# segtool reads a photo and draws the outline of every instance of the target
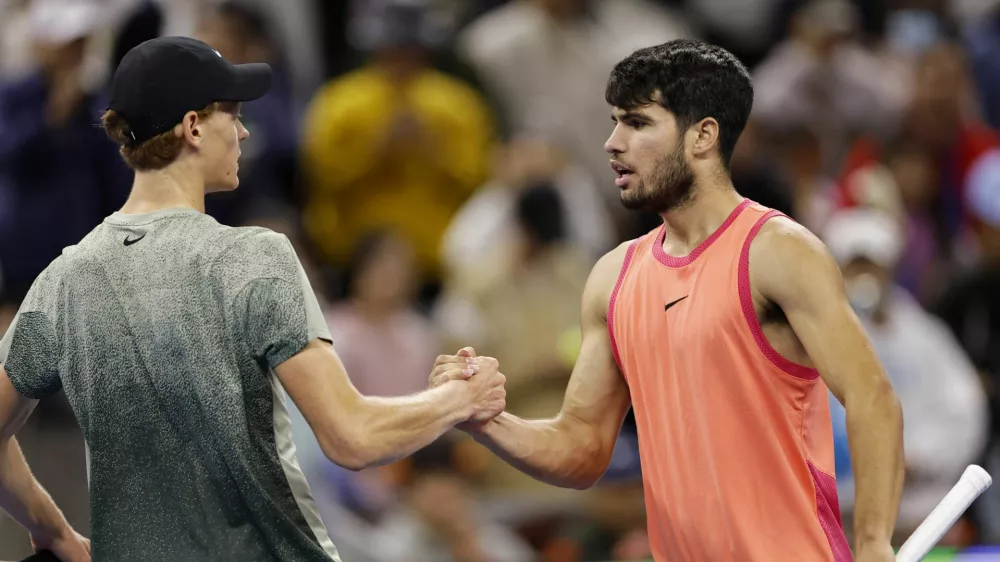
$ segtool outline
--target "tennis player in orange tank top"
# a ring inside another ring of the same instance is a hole
[[[657,562],[845,562],[853,558],[839,517],[827,389],[845,405],[855,478],[854,551],[855,562],[893,562],[892,536],[902,483],[902,419],[898,400],[846,296],[839,268],[819,240],[793,220],[741,197],[730,182],[728,164],[751,111],[753,91],[747,69],[726,50],[697,41],[680,40],[636,51],[613,68],[606,92],[615,125],[605,147],[611,158],[622,203],[629,209],[657,211],[663,226],[606,254],[593,268],[582,299],[582,344],[561,411],[552,419],[526,420],[505,412],[487,422],[462,425],[478,441],[525,473],[557,486],[583,488],[596,484],[607,468],[624,417],[631,405],[637,421],[651,552]],[[453,356],[440,356],[437,368],[460,373],[453,365],[479,361],[470,347]],[[449,379],[443,373],[430,381],[434,386]]]
[[[629,386],[635,411],[642,459],[650,541],[654,550],[663,560],[723,560],[737,552],[740,560],[803,560],[843,562],[852,558],[841,523],[834,474],[833,446],[826,387],[814,369],[792,363],[776,353],[764,337],[750,293],[748,246],[765,221],[780,214],[744,199],[717,230],[683,259],[664,253],[662,228],[630,243],[616,291],[611,295],[608,324],[612,347]]]

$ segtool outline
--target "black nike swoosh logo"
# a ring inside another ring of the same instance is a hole
[[[141,236],[132,240],[128,235],[124,241],[124,245],[127,246],[131,245],[143,239],[146,235],[145,233]]]
[[[670,309],[670,308],[688,297],[687,295],[676,300],[666,304],[665,307],[665,311]]]

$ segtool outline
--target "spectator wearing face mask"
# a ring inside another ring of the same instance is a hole
[[[850,302],[867,331],[900,399],[904,416],[904,442],[907,475],[900,508],[897,529],[901,536],[908,535],[930,512],[960,476],[966,466],[977,460],[986,442],[988,417],[986,397],[972,363],[944,324],[919,306],[910,294],[892,281],[903,248],[901,231],[893,219],[877,211],[860,208],[835,214],[827,224],[823,238],[843,271]],[[837,400],[831,396],[831,412],[834,422],[837,475],[845,518],[849,518],[853,503],[853,479],[846,439],[844,411]]]
[[[957,274],[934,306],[934,311],[945,321],[986,380],[991,395],[992,427],[989,453],[984,465],[988,470],[995,471],[1000,465],[1000,398],[997,391],[1000,374],[1000,284],[1000,190],[992,188],[988,181],[974,181],[966,195],[966,209],[972,218],[974,233],[979,252],[977,263]],[[993,543],[1000,541],[1000,491],[991,489],[986,492],[979,503],[984,540]],[[994,166],[1000,166],[1000,156],[992,156]],[[984,167],[977,174],[989,174],[988,168]]]

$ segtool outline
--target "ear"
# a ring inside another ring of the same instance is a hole
[[[718,150],[720,128],[718,123],[714,118],[708,117],[693,125],[690,130],[695,138],[692,147],[692,152],[695,157],[703,157],[707,156],[713,151]]]
[[[181,129],[181,133],[187,143],[195,147],[199,146],[204,138],[204,122],[198,117],[197,113],[193,111],[189,111],[184,116],[180,124],[178,125]]]

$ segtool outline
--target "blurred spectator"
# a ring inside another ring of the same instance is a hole
[[[885,89],[899,81],[886,80],[887,68],[858,41],[858,13],[849,0],[809,0],[794,14],[788,38],[778,45],[754,71],[755,98],[754,107],[755,118],[772,130],[811,129],[820,141],[823,171],[830,172],[835,169],[850,137],[857,132],[883,131],[894,121],[894,114],[898,111],[892,95]]]
[[[122,20],[120,27],[114,35],[111,50],[111,72],[113,73],[129,50],[142,43],[160,36],[164,22],[164,18],[162,10],[154,0],[141,0],[134,6],[124,8],[120,16]]]
[[[296,434],[297,445],[303,464],[323,518],[344,560],[352,562],[399,562],[422,561],[447,562],[533,562],[539,559],[528,545],[506,526],[499,524],[475,495],[468,481],[478,468],[476,458],[469,456],[468,443],[457,442],[449,435],[405,459],[385,467],[352,473],[334,465],[323,457],[304,419],[297,412],[293,412],[297,430],[304,429],[304,435]]]
[[[414,560],[461,562],[532,562],[540,559],[516,534],[490,520],[477,502],[460,466],[461,449],[446,436],[405,461],[406,473],[402,479],[401,502],[382,519],[376,532],[381,551],[378,560],[388,562],[408,562]]]
[[[585,517],[576,534],[580,539],[583,560],[647,560],[652,558],[647,532],[645,501],[639,458],[639,447],[633,414],[629,412],[615,445],[610,464],[597,486],[592,489],[586,506]]]
[[[368,234],[358,242],[350,267],[349,293],[346,301],[329,309],[327,319],[336,348],[356,388],[364,395],[381,396],[398,396],[419,392],[427,387],[430,370],[441,349],[433,326],[414,310],[418,274],[415,267],[412,247],[404,240],[386,232]],[[392,357],[392,367],[388,369],[382,358]]]
[[[617,0],[613,2],[589,0],[515,0],[484,15],[470,25],[458,38],[459,53],[470,62],[500,104],[514,136],[525,134],[539,135],[566,149],[571,160],[585,167],[600,187],[610,186],[614,177],[602,147],[610,132],[609,109],[604,99],[604,91],[609,74],[615,63],[636,49],[678,38],[693,36],[682,16],[644,0]],[[609,187],[604,192],[608,206],[621,217],[627,217],[618,200],[617,192]]]
[[[939,199],[941,187],[937,180],[940,176],[935,159],[920,144],[905,138],[900,138],[886,145],[883,158],[884,166],[872,169],[889,171],[892,190],[898,193],[901,206],[900,214],[903,221],[906,252],[902,255],[896,270],[896,282],[922,302],[928,302],[941,290],[946,278],[940,273],[947,265],[951,255],[952,240],[946,228],[946,218],[940,207],[935,204]]]
[[[444,260],[454,275],[462,275],[469,257],[479,254],[500,255],[509,252],[503,246],[515,243],[517,230],[516,206],[519,195],[525,189],[543,184],[550,186],[560,199],[560,207],[565,210],[567,241],[584,250],[593,262],[615,245],[616,238],[610,216],[596,185],[586,171],[568,161],[564,153],[544,139],[526,137],[513,140],[497,150],[496,172],[490,181],[478,189],[452,220],[444,237],[443,252]]]
[[[974,21],[979,21],[990,16],[993,11],[1000,5],[1000,1],[996,0],[945,0],[948,10],[950,16],[962,26]]]
[[[307,231],[326,259],[341,265],[365,229],[387,227],[395,230],[413,244],[420,267],[434,280],[440,275],[439,250],[443,232],[455,211],[487,176],[493,133],[492,118],[482,97],[467,85],[427,66],[427,43],[421,35],[423,8],[394,3],[384,8],[371,64],[332,81],[316,95],[305,121],[304,156],[308,179],[308,192],[305,216]]]
[[[29,12],[28,7],[31,0],[0,0],[0,82],[13,80],[21,77],[32,70],[33,60],[31,45],[31,28],[29,24]]]
[[[966,209],[963,202],[964,194],[976,182],[984,183],[984,190],[1000,190],[1000,159],[993,157],[1000,149],[1000,141],[996,133],[981,123],[976,116],[970,101],[974,96],[965,68],[964,56],[956,44],[939,43],[923,55],[916,70],[913,99],[905,112],[896,135],[916,147],[931,160],[931,166],[937,177],[933,207],[940,216],[937,220],[941,239],[950,243],[960,238],[968,226]],[[859,139],[848,155],[840,179],[844,204],[849,205],[859,203],[850,188],[851,174],[870,167],[884,157],[882,144],[872,136]],[[951,256],[954,248],[948,247],[946,251]]]
[[[768,147],[762,129],[755,122],[749,122],[739,140],[732,156],[729,173],[736,189],[741,195],[761,204],[790,215],[793,211],[792,193],[787,180],[783,175],[780,167]],[[657,227],[662,221],[657,214],[657,222],[650,226],[650,230]]]
[[[974,218],[974,227],[977,235],[980,257],[978,264],[958,276],[944,293],[935,307],[935,311],[943,318],[956,334],[979,369],[994,376],[1000,376],[1000,208],[1000,190],[991,189],[985,182],[974,182],[967,195],[970,212]],[[1000,424],[995,427],[1000,435]],[[1000,159],[1000,155],[992,157]]]
[[[789,132],[780,139],[781,152],[789,173],[794,208],[793,215],[797,220],[815,232],[821,232],[828,218],[835,208],[835,204],[832,200],[835,194],[835,180],[824,170],[822,141],[816,132],[808,128],[801,128]]]
[[[495,245],[481,253],[466,255],[463,267],[452,274],[434,314],[447,339],[446,350],[472,344],[478,353],[500,358],[507,381],[507,410],[530,419],[550,416],[560,409],[579,345],[580,296],[592,261],[567,239],[566,213],[555,187],[543,183],[528,186],[518,193],[512,213],[516,228],[513,241],[505,246]],[[486,467],[478,481],[481,492],[506,514],[504,520],[519,526],[536,548],[549,551],[550,560],[576,560],[581,546],[567,537],[566,517],[572,512],[583,518],[582,503],[594,494],[552,487],[522,473],[476,445]]]
[[[723,45],[737,56],[749,68],[754,67],[772,46],[775,40],[781,37],[784,22],[781,16],[784,7],[789,3],[785,0],[743,0],[736,2],[729,0],[695,0],[686,2],[685,5],[705,30],[706,40]]]
[[[974,367],[953,336],[942,322],[923,310],[911,296],[892,282],[893,271],[904,249],[902,235],[895,220],[876,210],[858,209],[839,213],[831,218],[825,230],[824,240],[843,270],[849,299],[865,327],[899,397],[904,413],[904,442],[907,475],[896,529],[905,537],[925,518],[954,484],[968,465],[978,459],[986,440],[988,419],[985,396]],[[842,405],[831,396],[832,415],[838,422],[835,429],[837,475],[844,513],[850,513],[853,502],[853,487]]]
[[[500,358],[507,381],[507,406],[510,411],[527,418],[551,416],[560,409],[579,343],[580,296],[589,273],[590,262],[580,250],[567,240],[566,214],[558,194],[551,185],[538,185],[520,191],[514,210],[517,226],[516,241],[508,248],[496,248],[496,253],[479,253],[466,256],[464,266],[452,276],[437,309],[437,319],[447,338],[446,350],[472,344],[478,353]],[[554,495],[564,492],[534,480],[491,455],[483,486],[512,498],[515,492]]]
[[[992,428],[990,450],[985,467],[995,475],[1000,468],[1000,449],[997,439],[1000,434],[1000,373],[1000,190],[995,189],[985,182],[973,181],[967,193],[968,208],[972,216],[980,250],[980,260],[978,264],[956,277],[936,304],[935,311],[950,327],[986,380],[991,393]],[[1000,541],[1000,494],[991,490],[985,494],[982,502],[983,514],[984,538],[994,543]]]
[[[28,76],[0,85],[0,261],[3,265],[4,286],[3,303],[16,305],[39,273],[67,246],[76,243],[106,216],[123,204],[131,184],[131,173],[117,154],[116,147],[94,123],[103,108],[100,93],[88,86],[87,49],[89,36],[100,23],[103,8],[94,0],[34,0],[30,6],[31,35],[38,69]]]
[[[320,82],[323,63],[320,54],[320,35],[329,31],[317,25],[323,3],[312,0],[236,0],[239,4],[263,15],[268,23],[272,39],[281,46],[286,55],[285,77],[292,87],[297,105],[304,104]],[[168,36],[195,36],[207,10],[211,10],[213,5],[231,0],[102,0],[119,12],[131,6],[154,2],[162,16],[162,34]],[[332,2],[338,7],[342,2]]]
[[[990,1],[995,5],[975,20],[968,23],[964,30],[964,43],[969,58],[972,74],[980,93],[986,122],[995,129],[1000,128],[1000,2]]]
[[[240,172],[240,190],[216,194],[206,200],[206,211],[222,223],[234,225],[243,222],[253,206],[289,205],[298,202],[296,190],[298,181],[296,172],[299,135],[299,117],[295,110],[291,87],[286,71],[283,53],[262,13],[244,3],[227,1],[214,5],[205,13],[197,28],[197,37],[217,49],[223,57],[235,64],[268,63],[273,69],[272,87],[265,96],[242,106],[242,121],[251,134],[241,145]]]

